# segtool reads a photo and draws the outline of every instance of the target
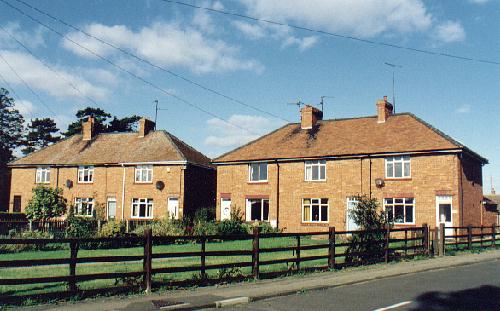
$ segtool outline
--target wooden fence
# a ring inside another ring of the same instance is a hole
[[[212,281],[208,277],[208,270],[236,269],[247,268],[250,273],[242,275],[238,278],[262,278],[309,269],[339,269],[343,267],[390,261],[420,255],[428,255],[429,243],[429,231],[427,226],[421,227],[399,228],[365,231],[336,231],[334,227],[329,228],[328,232],[298,233],[260,233],[257,227],[252,234],[233,235],[153,237],[150,228],[143,237],[82,239],[0,239],[0,246],[4,244],[29,244],[44,245],[57,243],[69,246],[70,256],[66,258],[13,260],[0,260],[0,269],[16,267],[51,266],[57,265],[62,267],[57,271],[63,271],[63,264],[68,266],[67,274],[56,276],[21,278],[0,278],[0,285],[16,286],[30,284],[45,284],[59,282],[67,283],[67,291],[61,292],[33,295],[28,298],[35,299],[59,298],[75,295],[85,296],[108,291],[132,290],[132,286],[150,293],[153,288],[166,285],[175,285],[174,282],[153,281],[153,275],[171,275],[184,272],[196,272],[200,277],[196,281],[200,283],[208,284]],[[95,257],[78,257],[80,246],[90,243],[123,243],[139,245],[143,247],[143,254],[137,255],[103,256]],[[107,263],[116,263],[131,262],[142,262],[142,268],[136,271],[82,274],[77,274],[77,266],[93,263]],[[140,286],[135,285],[109,288],[101,288],[90,291],[79,290],[78,283],[91,280],[110,279],[127,279],[140,279]],[[154,252],[152,247],[175,243],[190,241],[199,243],[200,251],[170,252]],[[239,249],[207,250],[207,242],[230,240],[246,240],[251,243],[251,249]],[[280,247],[261,247],[261,241],[271,238],[287,238],[295,241],[295,245]],[[174,260],[165,267],[165,258],[194,258],[199,258],[198,264],[188,266],[176,265]],[[380,246],[376,252],[361,252],[359,246],[368,242],[359,237],[375,237],[369,243],[374,241]],[[15,303],[28,296],[17,295],[13,291],[13,295],[0,295],[0,301]],[[283,271],[261,272],[263,267],[286,263],[289,268]],[[208,257],[228,257],[235,259],[228,263],[207,264]],[[263,254],[277,253],[291,254],[293,256],[282,258],[262,260]],[[309,250],[325,250],[319,255],[303,255]],[[317,239],[318,243],[303,245],[304,239]],[[315,262],[314,266],[303,267],[307,262]]]
[[[488,226],[465,226],[445,227],[442,224],[440,227],[436,227],[435,231],[438,234],[434,234],[435,253],[444,255],[446,250],[458,250],[478,248],[496,247],[498,239],[498,234],[500,227],[495,224]]]

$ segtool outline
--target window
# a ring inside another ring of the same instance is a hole
[[[13,212],[16,213],[20,213],[21,211],[21,196],[17,195],[15,195],[13,199]]]
[[[409,156],[398,156],[386,158],[385,165],[386,163],[386,178],[409,178],[411,175],[411,162]]]
[[[152,182],[153,169],[153,165],[137,165],[136,169],[135,170],[135,182],[142,183],[148,183]]]
[[[325,181],[326,179],[326,160],[317,160],[313,161],[306,161],[305,164],[305,180],[308,181]]]
[[[266,163],[253,163],[249,165],[249,180],[253,182],[258,181],[267,181],[268,177],[268,164]]]
[[[132,217],[135,218],[152,218],[153,216],[153,199],[149,198],[134,198],[132,201]]]
[[[415,202],[414,198],[384,198],[384,207],[387,213],[388,219],[389,222],[399,224],[414,224],[414,202]]]
[[[93,178],[94,168],[93,166],[80,166],[78,169],[78,182],[81,183],[91,183],[93,182]]]
[[[37,168],[36,173],[36,183],[50,183],[50,167],[45,166],[41,166]]]
[[[304,198],[302,204],[302,216],[303,222],[328,222],[328,216],[329,206],[327,198]]]
[[[247,221],[269,221],[269,200],[267,199],[247,199],[247,213],[246,215]]]
[[[74,215],[81,216],[93,216],[94,199],[92,198],[76,198],[75,201]]]

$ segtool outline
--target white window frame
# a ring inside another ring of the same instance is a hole
[[[268,168],[269,166],[267,162],[256,162],[254,163],[250,163],[248,166],[248,180],[250,183],[254,183],[267,182],[268,180]],[[259,179],[257,180],[253,180],[252,177],[253,170],[252,165],[258,165],[259,169]],[[266,179],[260,179],[260,173],[261,165],[265,165],[266,167]]]
[[[260,200],[261,208],[261,219],[257,220],[260,221],[265,222],[269,222],[270,216],[270,203],[269,198],[247,198],[246,201],[246,220],[249,221],[255,221],[251,216],[251,211],[252,211],[250,202],[256,200]],[[267,201],[268,205],[268,219],[263,219],[264,213],[264,201]]]
[[[38,166],[36,170],[36,183],[43,184],[49,184],[50,182],[50,167],[48,166]]]
[[[302,198],[301,219],[302,223],[329,223],[329,205],[330,201],[329,198],[306,198]],[[319,219],[317,220],[313,220],[313,210],[312,206],[314,205],[318,205],[319,207]],[[311,220],[305,220],[304,215],[305,217],[305,213],[304,213],[306,205],[310,205],[309,219]],[[326,205],[327,209],[326,221],[322,220],[322,207],[323,207]],[[326,199],[328,203],[321,203],[321,200],[325,200]],[[305,200],[310,200],[310,203],[308,204],[305,203]],[[318,200],[318,202],[313,204],[313,200]]]
[[[134,198],[132,199],[131,208],[131,218],[138,219],[153,219],[154,204],[154,200],[151,198]],[[139,209],[141,204],[146,204],[146,216],[142,217],[139,214]],[[137,205],[137,215],[134,215],[134,205]],[[149,206],[150,215],[149,216],[147,215],[148,207]],[[137,200],[137,202],[133,201]]]
[[[73,214],[77,216],[86,217],[93,217],[94,207],[95,202],[93,198],[84,198],[78,197],[76,198],[75,199],[75,204]],[[90,206],[90,214],[82,214],[82,209],[84,203],[87,206],[91,205]]]
[[[78,183],[93,183],[94,170],[94,166],[79,166],[78,169],[77,177]],[[86,176],[88,180],[84,180],[86,179]]]
[[[305,181],[326,181],[327,177],[327,175],[326,160],[309,160],[304,162],[304,177]],[[312,171],[314,167],[317,167],[318,171],[318,179],[313,179],[313,176]],[[324,168],[324,178],[321,178],[321,169]],[[308,168],[310,171],[310,176],[308,176]]]
[[[387,179],[406,179],[411,178],[411,159],[409,155],[404,155],[402,156],[394,156],[385,158],[385,174]],[[402,176],[395,176],[396,170],[396,164],[401,164],[402,169],[401,167]],[[392,176],[388,175],[388,166],[392,164],[392,171],[391,169]],[[409,164],[409,170],[405,169],[405,164]]]
[[[384,210],[387,214],[387,208],[390,207],[392,208],[392,212],[393,218],[391,223],[392,223],[396,225],[404,225],[415,224],[415,218],[416,202],[415,198],[407,197],[405,198],[384,198],[383,202],[384,208]],[[402,205],[403,207],[404,221],[402,222],[395,222],[395,213],[394,211],[395,205]],[[412,222],[406,222],[406,206],[412,206]],[[412,199],[414,203],[406,203],[407,198],[408,199]],[[395,200],[403,200],[403,203],[396,203]],[[392,199],[394,203],[387,203],[387,200],[389,200]]]
[[[134,177],[135,183],[152,183],[153,179],[153,165],[137,165],[135,168],[134,173]],[[144,173],[146,173],[146,178],[142,178],[144,177]]]

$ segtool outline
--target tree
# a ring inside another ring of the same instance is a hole
[[[28,131],[25,136],[24,141],[25,148],[21,151],[26,155],[30,153],[45,147],[60,140],[60,136],[54,136],[53,134],[58,132],[59,130],[56,126],[56,124],[53,119],[49,118],[42,118],[44,119],[35,118],[28,126]]]
[[[80,133],[82,129],[81,124],[81,119],[87,116],[94,116],[94,133],[102,133],[106,131],[107,127],[106,123],[111,116],[111,115],[100,108],[88,107],[82,110],[78,110],[75,115],[79,120],[68,125],[68,130],[62,134],[66,137],[76,134]]]
[[[5,88],[0,88],[0,167],[13,160],[13,150],[21,145],[24,131],[24,119],[18,110],[14,109],[15,104],[13,98],[9,97],[9,93]]]
[[[141,117],[134,115],[130,117],[125,117],[120,119],[115,116],[113,118],[109,124],[108,129],[107,127],[106,132],[128,132],[135,131],[137,128],[137,124]]]
[[[358,204],[350,211],[350,215],[356,224],[360,227],[360,231],[356,233],[352,233],[350,238],[351,242],[346,251],[346,263],[366,263],[379,262],[384,257],[385,243],[385,237],[386,229],[388,224],[386,215],[381,209],[377,199],[368,197],[364,195],[357,197]]]
[[[59,217],[65,214],[66,210],[66,199],[62,196],[63,190],[60,188],[53,188],[41,186],[38,186],[33,189],[33,196],[28,203],[25,211],[28,219],[33,220],[39,220],[44,222],[52,218]]]

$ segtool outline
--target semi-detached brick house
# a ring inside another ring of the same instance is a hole
[[[301,109],[301,123],[291,123],[254,141],[221,156],[212,162],[217,165],[217,218],[224,219],[230,217],[230,213],[235,210],[242,212],[247,221],[262,220],[287,231],[317,231],[329,226],[350,230],[356,229],[354,222],[348,218],[348,209],[355,205],[354,196],[364,194],[377,198],[395,224],[407,226],[426,224],[434,226],[441,220],[449,226],[476,224],[491,225],[495,220],[495,214],[485,210],[482,204],[482,167],[487,160],[410,113],[392,114],[392,105],[385,98],[376,103],[377,116],[346,119],[322,120],[322,112],[310,106]]]
[[[9,164],[11,171],[10,212],[24,212],[27,203],[32,195],[32,188],[38,185],[62,188],[64,196],[70,204],[75,206],[75,213],[84,216],[91,216],[97,204],[105,207],[107,219],[152,219],[167,216],[181,218],[185,215],[192,215],[197,208],[211,206],[215,204],[215,169],[208,158],[166,131],[154,131],[154,123],[144,118],[140,120],[138,132],[124,133],[92,134],[94,119],[90,117],[82,125],[82,134],[75,135]]]

